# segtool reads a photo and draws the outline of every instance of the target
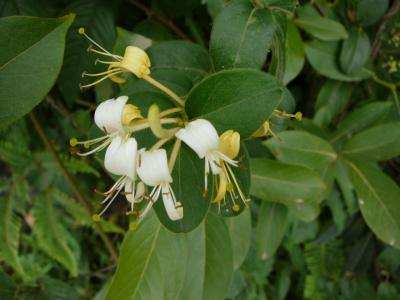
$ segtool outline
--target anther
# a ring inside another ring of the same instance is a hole
[[[129,229],[133,231],[135,231],[137,229],[138,225],[138,223],[136,222],[131,222],[129,225]]]
[[[71,138],[69,142],[72,147],[74,147],[78,144],[78,140],[75,138]]]
[[[85,34],[85,30],[84,27],[80,27],[78,31],[79,34]]]
[[[84,78],[86,74],[85,70],[83,73],[82,71],[81,77]]]
[[[232,209],[234,212],[238,212],[240,210],[240,206],[238,204],[234,204],[232,208]]]
[[[98,214],[93,214],[92,216],[92,220],[95,222],[99,222],[101,219],[100,215]]]

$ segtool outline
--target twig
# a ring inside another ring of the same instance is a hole
[[[78,186],[67,170],[57,153],[47,136],[40,122],[36,117],[35,113],[32,111],[29,115],[34,126],[43,143],[51,155],[58,164],[65,179],[73,191],[76,197],[84,206],[87,211],[92,216],[93,212],[90,201],[85,197],[82,194]],[[107,235],[103,232],[101,225],[96,222],[94,224],[95,228],[103,241],[111,256],[114,261],[116,262],[118,258],[117,252]]]
[[[139,1],[137,0],[129,0],[130,3],[145,13],[149,18],[153,18],[164,24],[166,26],[172,31],[179,37],[182,39],[187,40],[191,40],[191,38],[187,35],[170,20],[158,14]]]
[[[326,16],[325,15],[325,13],[323,9],[317,1],[313,0],[310,1],[310,2],[322,17]]]
[[[393,0],[392,6],[390,8],[387,13],[383,16],[380,24],[375,36],[372,46],[371,55],[370,54],[371,60],[372,61],[376,60],[377,55],[379,52],[381,45],[382,42],[381,35],[385,29],[386,26],[389,19],[397,13],[400,8],[400,0]]]

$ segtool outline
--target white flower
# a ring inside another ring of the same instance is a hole
[[[212,124],[208,121],[203,119],[199,119],[189,123],[185,128],[181,129],[176,133],[176,137],[180,139],[196,152],[200,159],[205,159],[205,189],[207,192],[207,179],[210,169],[213,175],[221,174],[221,165],[220,161],[224,161],[234,166],[237,166],[237,162],[227,156],[220,151],[220,139],[216,130]]]
[[[133,211],[134,203],[140,201],[139,198],[144,195],[144,190],[139,188],[135,195],[136,168],[137,154],[137,141],[133,138],[129,138],[125,140],[119,136],[115,136],[106,151],[104,163],[106,170],[115,175],[121,176],[111,188],[111,189],[104,193],[106,196],[102,203],[108,202],[106,206],[99,215],[103,214],[121,192],[124,188],[124,193],[127,199],[131,204],[131,211]]]
[[[168,215],[171,220],[178,220],[183,218],[183,208],[181,203],[176,201],[175,195],[170,185],[173,180],[170,174],[168,167],[167,155],[164,149],[145,151],[145,149],[141,149],[138,154],[138,160],[137,173],[144,184],[154,187],[149,196],[150,198],[150,202],[143,212],[139,217],[139,220],[144,217],[152,206],[152,205],[158,198],[161,193],[164,205],[164,206]]]
[[[85,156],[98,152],[106,148],[111,142],[113,138],[119,135],[123,137],[129,134],[125,129],[125,125],[127,125],[134,120],[143,118],[138,108],[131,104],[127,104],[128,98],[127,96],[121,96],[116,99],[110,99],[103,102],[98,106],[95,112],[94,119],[95,123],[105,134],[104,136],[90,140],[84,141],[78,141],[75,137],[70,140],[71,146],[84,145],[86,149],[95,144],[100,144],[90,151],[83,153],[78,153],[78,155]]]

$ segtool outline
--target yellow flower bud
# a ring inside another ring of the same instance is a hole
[[[256,131],[253,135],[253,137],[262,137],[266,135],[270,130],[270,125],[268,120],[266,121],[265,121],[261,128]]]
[[[139,119],[143,119],[143,117],[139,108],[136,106],[132,104],[126,104],[124,107],[122,114],[122,123],[123,125],[127,125],[131,124],[132,121]]]
[[[233,159],[239,154],[240,146],[240,135],[237,131],[229,130],[225,132],[220,136],[220,146],[219,151],[224,154],[231,159]]]
[[[119,64],[120,70],[127,71],[131,72],[140,78],[146,75],[150,75],[150,68],[151,64],[148,56],[145,51],[137,47],[132,46],[128,46],[125,50],[124,56],[122,60]]]

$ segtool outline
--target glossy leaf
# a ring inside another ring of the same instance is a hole
[[[258,219],[256,231],[257,249],[257,254],[263,259],[267,259],[273,257],[276,251],[280,245],[287,230],[288,222],[288,209],[283,205],[278,203],[274,203],[266,201],[262,203],[258,213]]]
[[[348,35],[343,25],[335,21],[325,17],[311,16],[304,15],[294,20],[293,19],[293,23],[307,32],[316,38],[325,41],[334,41],[342,39],[347,39]]]
[[[286,66],[283,80],[284,84],[288,83],[296,77],[301,71],[304,65],[305,59],[304,49],[302,40],[300,34],[298,30],[294,24],[289,22],[287,28],[286,41],[285,54]]]
[[[340,66],[342,71],[347,74],[352,74],[360,72],[362,68],[367,62],[370,54],[371,48],[370,42],[367,34],[361,30],[354,27],[349,31],[349,35],[348,39],[344,40],[342,46],[340,54]]]
[[[287,19],[286,14],[274,12],[276,13],[273,13],[274,35],[271,49],[272,55],[270,68],[269,69],[271,74],[275,76],[280,83],[283,83],[283,79],[285,71],[286,65],[286,60],[285,53],[286,45]]]
[[[389,4],[389,0],[382,0],[378,1],[370,0],[361,0],[358,2],[356,16],[361,25],[366,26],[372,25],[378,21],[385,13],[388,8]]]
[[[385,242],[400,249],[400,204],[398,200],[400,197],[400,189],[396,183],[389,177],[379,170],[377,166],[365,163],[359,163],[347,161],[350,171],[352,181],[357,193],[361,211],[365,221],[376,235]]]
[[[359,133],[350,139],[343,147],[342,154],[352,158],[358,159],[362,158],[366,159],[381,160],[386,160],[394,157],[400,154],[400,122],[393,123],[388,123],[370,128]]]
[[[332,79],[343,81],[357,81],[368,78],[370,74],[362,70],[358,74],[347,75],[342,72],[341,71],[337,61],[337,56],[339,52],[340,48],[340,44],[337,42],[324,42],[315,40],[310,42],[305,43],[305,51],[307,59],[315,70],[322,75]]]
[[[261,68],[264,63],[273,38],[273,23],[272,14],[267,10],[254,7],[250,1],[244,0],[234,0],[229,3],[218,15],[214,22],[211,35],[210,44],[210,52],[214,69],[217,71],[224,69],[247,67],[256,68]]]
[[[32,110],[37,105],[41,102],[54,84],[60,71],[63,59],[65,43],[65,36],[74,18],[73,14],[64,17],[56,19],[44,19],[33,17],[8,17],[0,19],[0,39],[7,42],[1,43],[0,50],[0,98],[2,99],[0,103],[0,126],[2,127],[16,120]]]
[[[194,87],[188,96],[186,104],[186,110],[190,119],[204,118],[212,122],[213,124],[220,133],[230,129],[234,129],[240,133],[242,139],[246,139],[258,129],[277,107],[282,100],[283,95],[282,90],[275,79],[270,75],[256,70],[246,69],[235,69],[237,70],[223,71],[219,72],[208,77]]]
[[[284,132],[280,132],[278,138],[272,138],[267,140],[264,144],[266,145],[279,161],[303,166],[314,169],[322,169],[334,161],[337,155],[330,145],[324,140],[319,137],[303,131],[286,131]]]
[[[315,172],[307,168],[299,166],[291,165],[267,159],[253,159],[251,162],[251,194],[265,201],[277,202],[289,205],[296,202],[299,203],[303,203],[316,200],[320,194],[324,191],[325,185],[319,175]]]

